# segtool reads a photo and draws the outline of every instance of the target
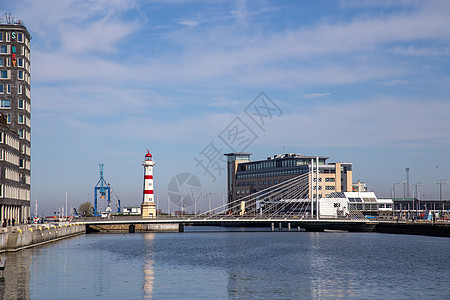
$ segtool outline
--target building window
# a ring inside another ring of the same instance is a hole
[[[4,66],[4,58],[2,57],[0,57],[0,67]]]
[[[0,132],[0,143],[3,143],[4,139],[4,132]]]
[[[18,42],[23,42],[23,33],[18,33]]]
[[[4,85],[2,84],[0,84],[0,94],[3,94],[4,92]]]
[[[23,67],[24,66],[23,63],[23,58],[19,58],[17,59],[18,67]]]
[[[2,99],[1,102],[1,103],[0,107],[3,108],[11,108],[11,100]]]
[[[7,54],[7,46],[5,45],[1,45],[0,48],[0,53],[3,54]]]
[[[22,94],[22,85],[19,84],[18,87],[18,93],[21,94]]]
[[[12,93],[11,92],[11,85],[9,84],[6,85],[7,88],[6,89],[8,94]]]
[[[19,138],[22,139],[24,138],[24,130],[23,129],[19,129],[18,134],[19,132]]]
[[[23,80],[24,78],[24,71],[18,71],[18,79]]]
[[[0,32],[0,41],[3,41],[3,32]]]
[[[18,123],[20,124],[24,124],[24,115],[18,115]]]
[[[24,100],[20,99],[19,98],[18,105],[19,110],[20,109],[24,109]]]
[[[8,78],[8,74],[7,70],[1,70],[0,73],[0,78],[4,79]]]
[[[11,124],[11,115],[9,114],[7,114],[7,124]]]
[[[24,159],[19,159],[19,168],[24,168]]]

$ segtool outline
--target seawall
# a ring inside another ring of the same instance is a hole
[[[403,223],[387,222],[381,222],[375,226],[374,231],[381,233],[403,234],[418,235],[437,236],[444,237],[450,237],[450,223],[437,223],[413,222]]]
[[[64,223],[62,224],[41,224],[25,225],[3,228],[0,229],[0,252],[9,252],[18,251],[27,248],[51,242],[58,240],[85,233],[86,231],[86,226],[81,223]]]

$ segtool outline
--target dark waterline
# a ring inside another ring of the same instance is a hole
[[[444,299],[450,297],[449,289],[450,239],[433,237],[366,233],[324,232],[319,233],[297,232],[270,232],[263,229],[211,228],[186,227],[186,233],[95,234],[79,236],[52,244],[7,254],[7,264],[0,285],[0,299],[234,299],[309,299],[313,298],[350,299]]]

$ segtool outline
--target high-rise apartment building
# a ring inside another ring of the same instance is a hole
[[[0,17],[0,143],[0,221],[4,225],[13,220],[17,223],[27,220],[30,215],[30,195],[31,139],[31,105],[30,82],[30,43],[31,37],[23,22],[5,14]]]

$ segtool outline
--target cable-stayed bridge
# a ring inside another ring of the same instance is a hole
[[[248,195],[205,212],[193,215],[184,215],[176,217],[160,215],[156,218],[126,217],[114,217],[110,219],[105,218],[86,221],[86,225],[95,224],[172,224],[214,226],[272,226],[272,229],[286,227],[301,228],[312,231],[331,229],[362,231],[371,230],[377,222],[367,218],[357,209],[355,205],[337,197],[334,201],[338,203],[335,216],[326,218],[321,217],[317,188],[314,194],[315,183],[318,176],[314,178],[314,173],[309,172]],[[309,197],[309,190],[312,190],[315,197]]]
[[[320,220],[320,212],[318,208],[319,198],[312,199],[308,197],[311,188],[309,179],[310,173],[306,173],[241,198],[229,203],[220,206],[190,218],[193,219],[204,219],[221,217],[242,218],[283,219],[299,218],[303,219]],[[350,203],[345,203],[341,200],[335,200],[340,202],[342,209],[334,219],[340,219],[360,221],[367,220],[354,204]]]

